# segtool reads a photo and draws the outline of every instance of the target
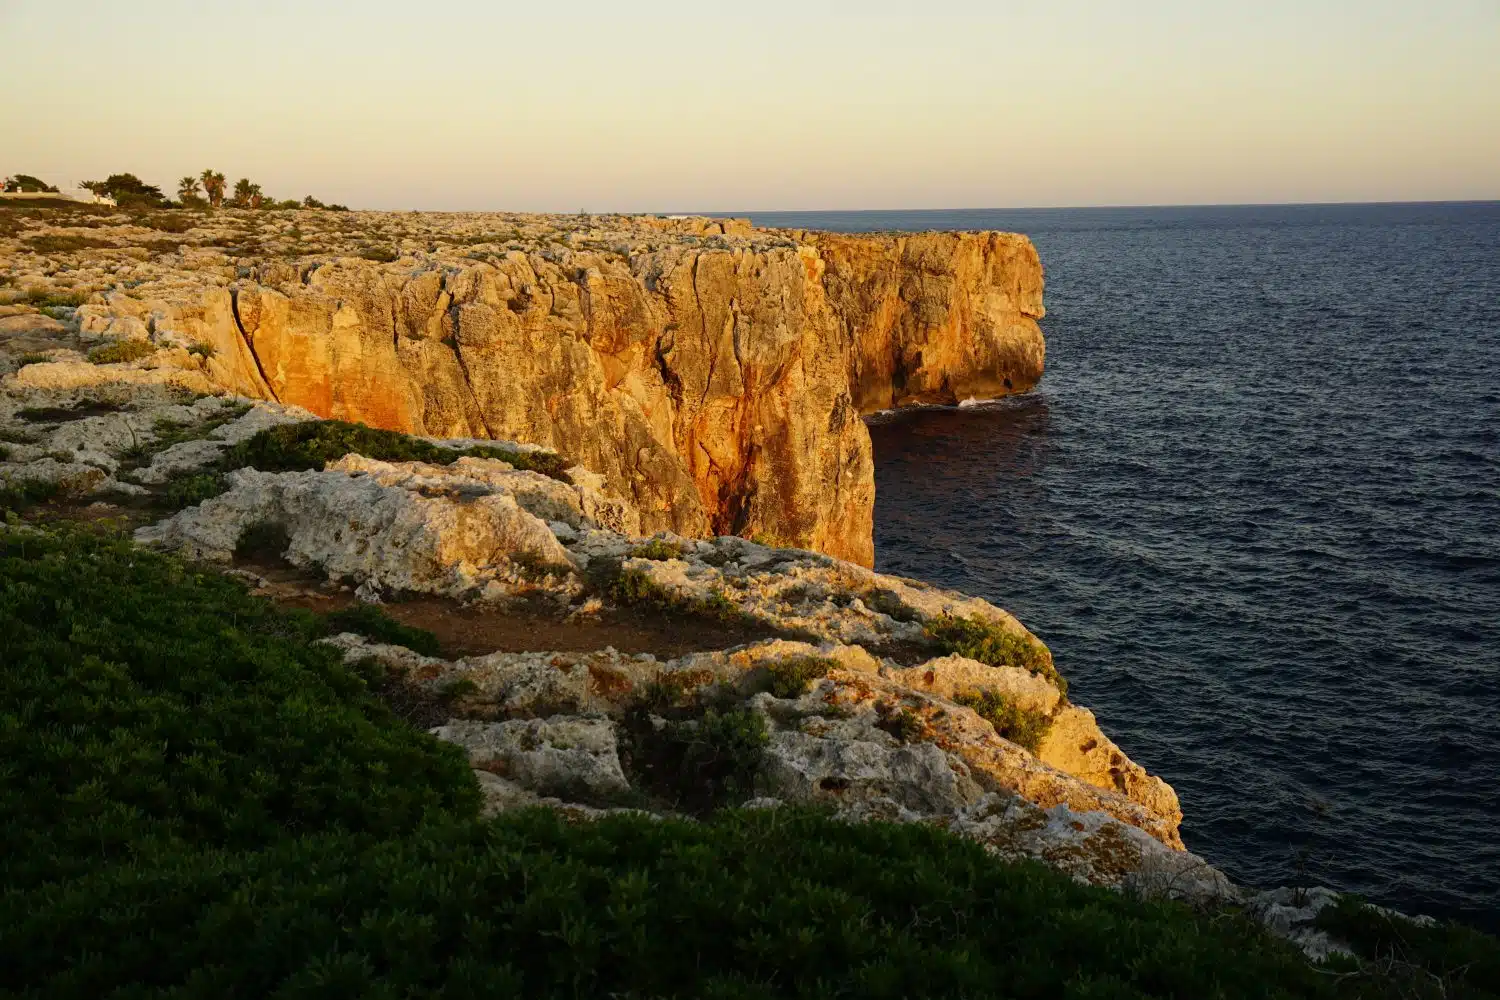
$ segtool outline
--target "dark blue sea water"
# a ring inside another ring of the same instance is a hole
[[[754,214],[757,224],[846,230],[1007,229],[1031,234],[1046,267],[1048,371],[1038,391],[984,408],[915,410],[872,422],[877,468],[877,567],[976,592],[1013,611],[1050,645],[1076,696],[1129,753],[1179,790],[1187,845],[1248,884],[1324,883],[1407,909],[1500,926],[1500,203],[1471,204]]]

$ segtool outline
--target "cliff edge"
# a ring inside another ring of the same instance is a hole
[[[298,213],[296,241],[279,229],[226,251],[188,244],[130,267],[146,272],[129,291],[96,296],[78,310],[83,334],[197,348],[204,376],[219,388],[381,428],[434,437],[507,439],[552,448],[605,477],[607,490],[640,511],[643,531],[669,530],[692,538],[739,534],[872,565],[873,464],[862,414],[891,407],[997,397],[1033,387],[1044,369],[1042,270],[1026,237],[995,232],[851,236],[755,229],[743,220],[519,216]],[[75,271],[114,262],[96,249],[62,262]],[[310,247],[304,227],[340,225]]]

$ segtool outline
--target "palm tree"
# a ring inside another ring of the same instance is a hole
[[[209,169],[205,169],[200,176],[204,190],[212,207],[217,208],[221,207],[224,199],[225,181],[225,174]]]
[[[191,175],[186,175],[179,180],[178,195],[180,201],[186,203],[199,198],[199,179]]]

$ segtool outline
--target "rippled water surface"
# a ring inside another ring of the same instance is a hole
[[[1047,269],[1048,372],[1038,392],[987,407],[912,411],[871,422],[877,466],[877,566],[979,593],[1014,612],[1049,644],[1080,700],[1133,757],[1174,784],[1184,802],[1186,843],[1237,878],[1260,886],[1302,881],[1334,885],[1412,910],[1459,915],[1500,928],[1500,203],[1432,205],[756,214],[756,223],[838,229],[1002,228],[1030,233]]]

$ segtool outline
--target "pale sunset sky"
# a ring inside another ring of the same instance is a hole
[[[125,170],[172,191],[179,176],[212,166],[234,179],[247,175],[279,198],[313,195],[363,208],[640,211],[909,208],[1476,199],[1500,199],[1500,0],[1259,0],[1249,3],[1190,0],[904,0],[803,0],[510,3],[497,0],[294,2],[0,0],[0,173],[29,172],[63,186]]]

